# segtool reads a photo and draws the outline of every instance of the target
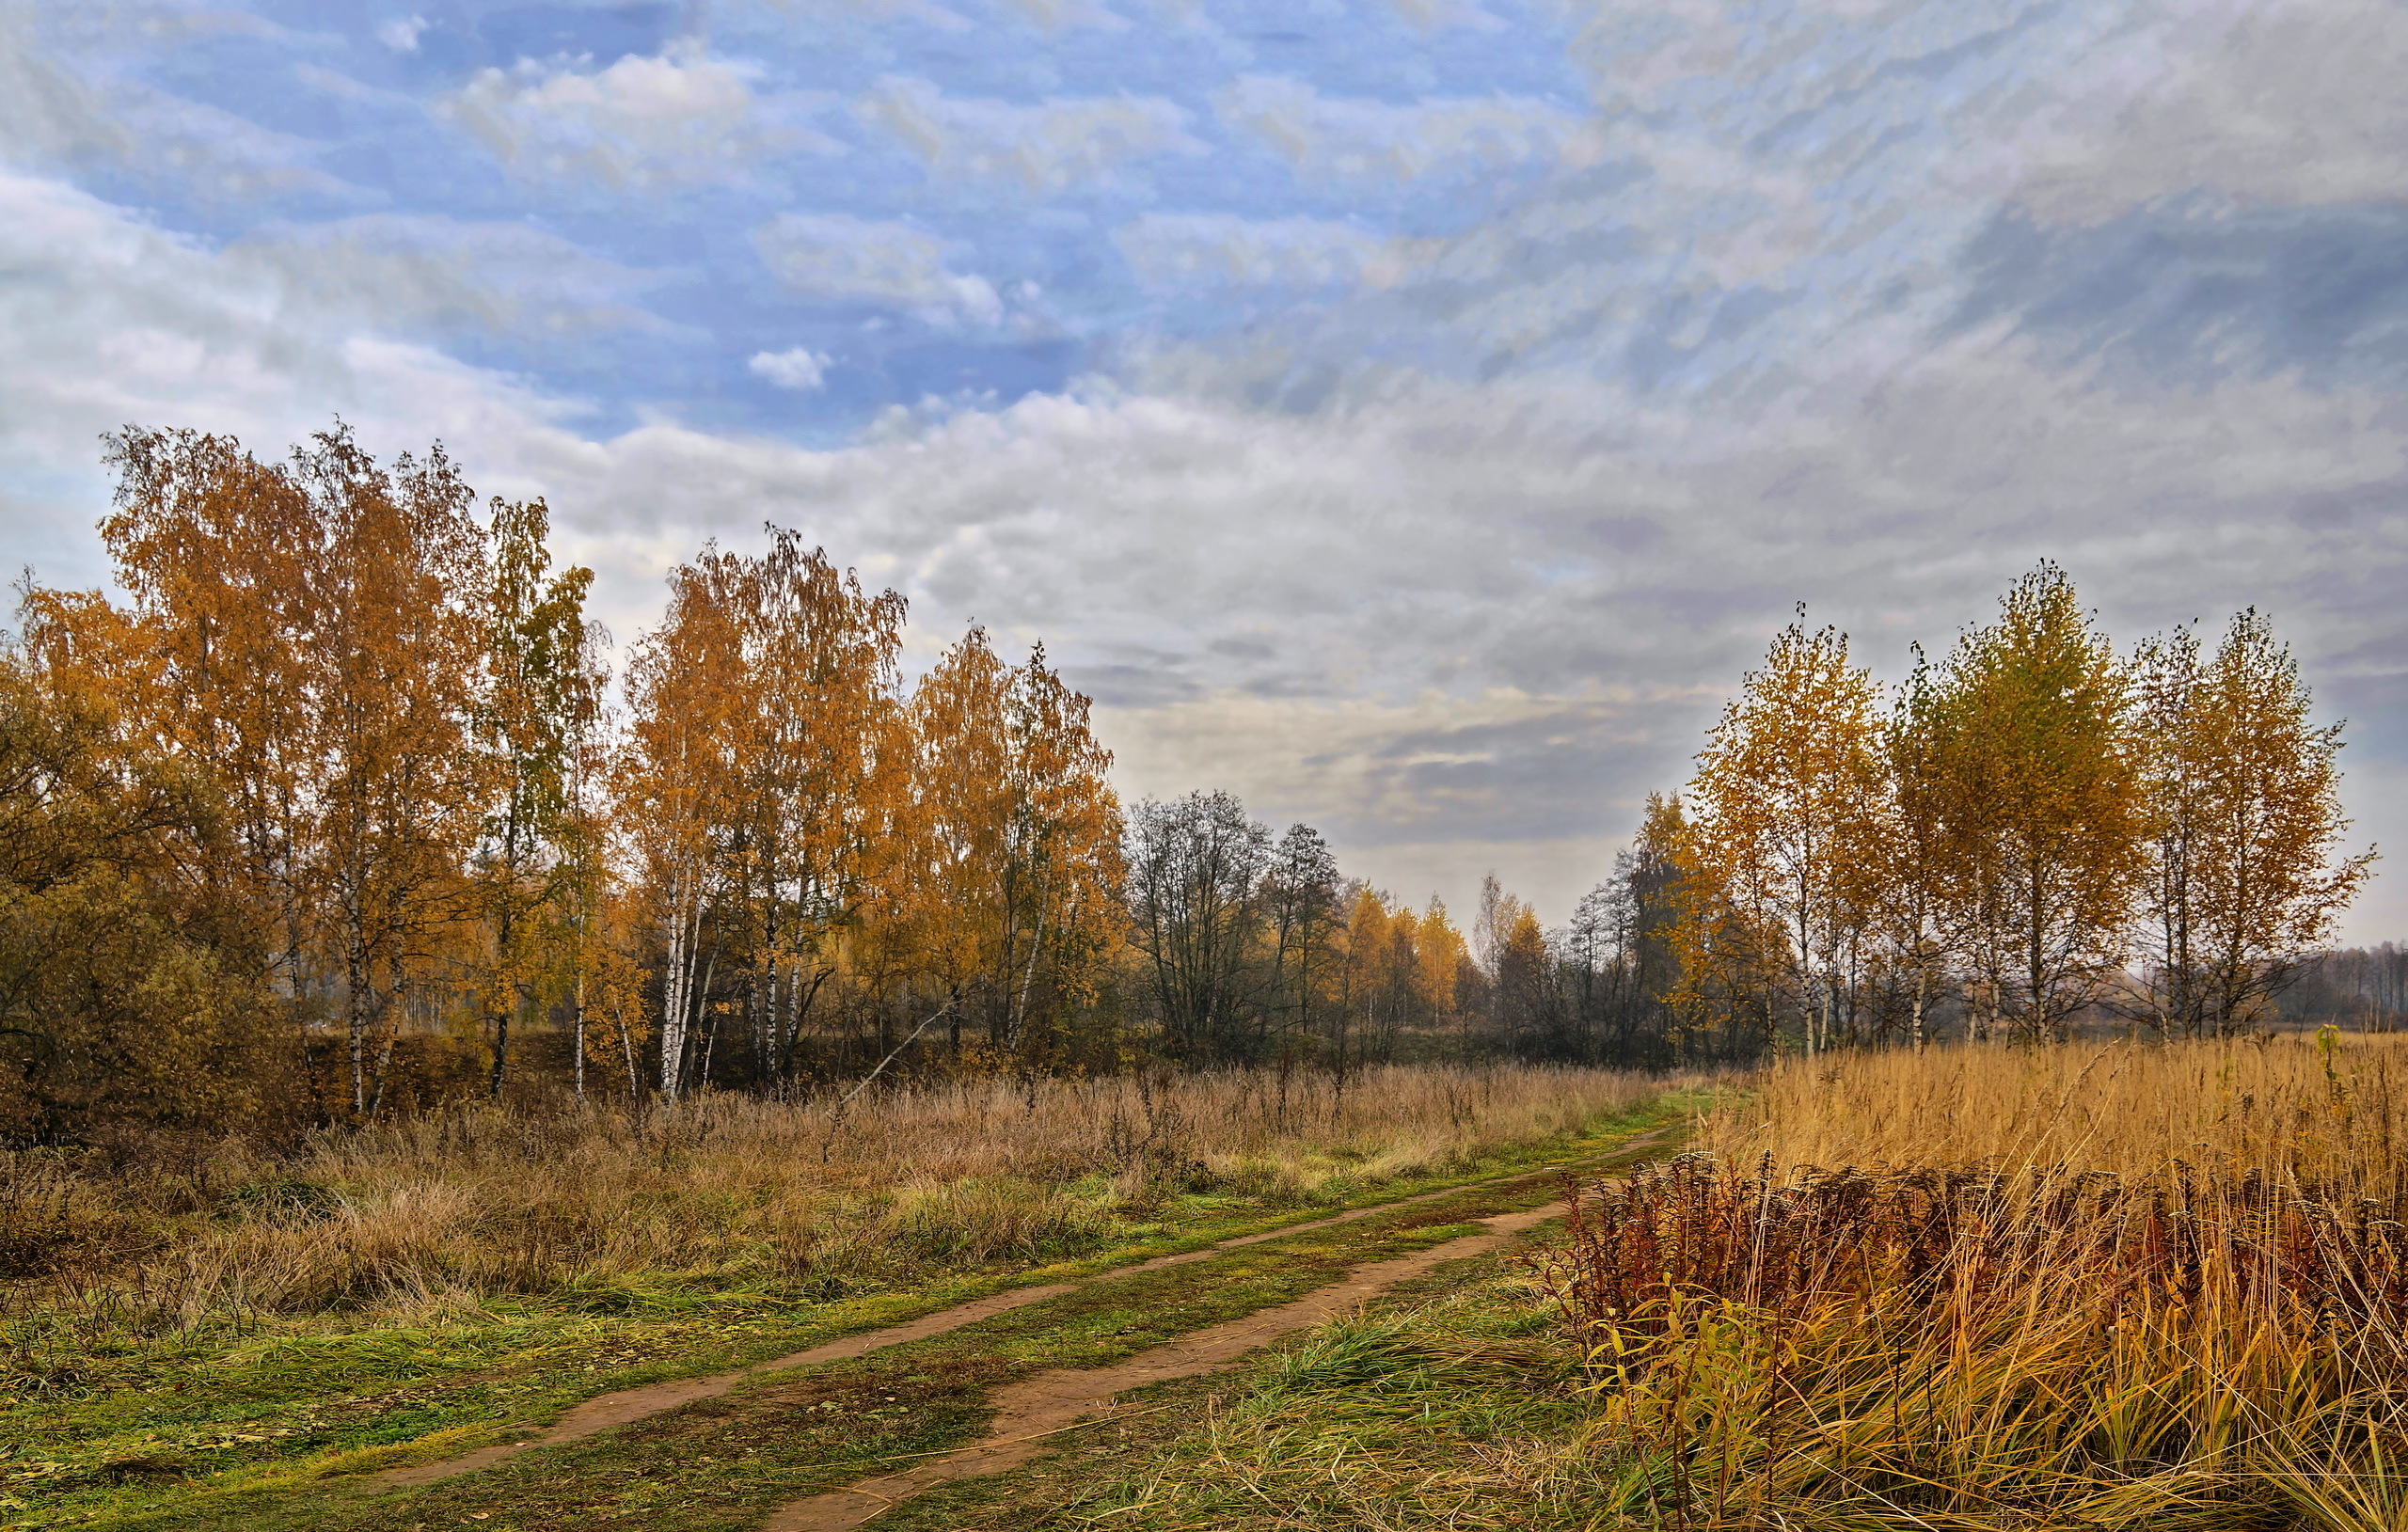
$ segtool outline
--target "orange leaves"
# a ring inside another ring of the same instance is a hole
[[[1846,637],[1828,627],[1810,636],[1800,622],[1785,628],[1713,731],[1687,796],[1694,817],[1683,845],[1689,864],[1720,903],[1720,919],[1740,928],[1756,962],[1757,978],[1775,991],[1766,1001],[1799,1019],[1810,1053],[1829,1044],[1842,1019],[1837,1013],[1851,936],[1861,925],[1885,824],[1886,798],[1877,688],[1867,671],[1849,663]]]
[[[983,629],[973,628],[917,686],[910,705],[915,770],[913,833],[920,837],[909,916],[924,987],[984,1027],[990,1046],[1029,1059],[1042,1059],[1055,1045],[1065,1008],[1091,998],[1120,937],[1120,811],[1106,776],[1112,759],[1089,731],[1087,699],[1066,687],[1038,649],[1024,666],[1008,667],[995,655]]]
[[[2338,799],[2339,725],[2318,728],[2309,719],[2309,698],[2294,659],[2254,608],[2235,616],[2213,655],[2203,660],[2195,632],[2184,628],[2143,647],[2137,679],[2149,833],[2146,995],[2149,1019],[2167,1034],[2221,1034],[2247,1026],[2297,971],[2298,956],[2322,941],[2369,870],[2373,853],[2336,860],[2344,819]]]
[[[1685,888],[1680,942],[1687,1001],[1728,1015],[1753,1009],[1770,1036],[1794,1028],[1809,1050],[1903,1023],[1919,1043],[1933,1006],[1953,990],[1973,1036],[2057,1037],[2087,1006],[2122,1004],[2145,883],[2151,962],[2142,976],[2153,1019],[2171,1031],[2242,1025],[2324,933],[2365,875],[2368,857],[2338,861],[2337,728],[2315,729],[2294,665],[2254,612],[2242,614],[2210,663],[2187,631],[2145,646],[2137,662],[2120,661],[2058,568],[2045,562],[2004,593],[1995,623],[1965,630],[1941,666],[1917,665],[1885,727],[1877,686],[1848,661],[1846,636],[1788,627],[1714,730],[1687,795],[1695,821],[1676,830]]]

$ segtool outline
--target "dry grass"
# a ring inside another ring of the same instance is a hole
[[[230,1144],[138,1175],[57,1155],[15,1155],[0,1166],[0,1251],[16,1306],[105,1303],[131,1329],[158,1334],[216,1316],[359,1312],[403,1320],[467,1313],[504,1296],[617,1312],[747,1287],[821,1296],[1006,1261],[1026,1263],[1093,1249],[1160,1214],[1166,1198],[1205,1194],[1291,1205],[1336,1199],[1394,1179],[1462,1169],[1491,1151],[1546,1141],[1657,1094],[1661,1082],[1608,1071],[1503,1067],[1377,1069],[1350,1082],[1342,1103],[1322,1077],[1231,1074],[1070,1082],[968,1081],[796,1104],[709,1098],[643,1125],[603,1112],[543,1118],[459,1111],[320,1141],[274,1162]]]
[[[1788,1061],[1704,1113],[1697,1152],[1624,1181],[1583,1186],[1566,1236],[1512,1272],[1418,1309],[1324,1330],[1134,1478],[1097,1488],[1068,1523],[1154,1532],[1254,1527],[1786,1529],[1792,1532],[1964,1532],[2078,1527],[2227,1532],[2408,1532],[2408,1203],[2392,1127],[2408,1104],[2408,1056],[2392,1037],[2325,1037],[2211,1045],[1955,1050]]]
[[[2280,1035],[2226,1044],[2123,1042],[2040,1049],[1971,1047],[1793,1059],[1765,1071],[1752,1094],[1707,1113],[1696,1143],[1731,1165],[1753,1168],[1768,1154],[1776,1166],[2067,1168],[2142,1178],[2191,1174],[2236,1178],[2254,1171],[2276,1182],[2332,1187],[2339,1195],[2394,1198],[2402,1189],[2401,1153],[2408,1145],[2408,1036],[2327,1034]]]
[[[2408,1528],[2408,1482],[2396,1475],[2408,1428],[2408,1201],[2393,1149],[2395,1042],[2331,1037],[2225,1046],[1879,1055],[1777,1067],[1758,1096],[1710,1115],[1703,1153],[1583,1196],[1568,1239],[1539,1270],[1588,1361],[1596,1413],[1587,1438],[1623,1461],[1642,1463],[1649,1518],[1666,1525],[1855,1528],[2051,1526]]]

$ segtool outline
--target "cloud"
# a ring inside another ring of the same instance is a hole
[[[2036,143],[2014,197],[2033,217],[2055,223],[2097,223],[2158,198],[2207,187],[2243,202],[2292,207],[2323,203],[2408,201],[2408,96],[2398,86],[2408,74],[2408,11],[2384,0],[2262,0],[2249,4],[2203,7],[2167,29],[2158,67],[2119,99],[2111,97]]]
[[[2095,225],[2037,223],[2017,209],[2002,214],[1966,252],[1972,280],[1957,323],[1979,325],[2008,317],[2064,362],[2103,361],[2123,378],[2209,383],[2227,375],[2293,372],[2321,386],[2344,381],[2408,384],[2408,205],[2238,206],[2219,196],[2195,195],[2142,207]]]
[[[422,16],[413,14],[405,18],[393,18],[378,24],[374,31],[375,39],[388,49],[402,53],[414,53],[419,49],[420,39],[429,24]]]
[[[185,40],[192,32],[247,30],[241,17],[209,19],[131,7],[94,35],[94,17],[82,10],[0,0],[0,164],[29,169],[121,168],[188,201],[217,207],[299,197],[356,201],[356,191],[314,164],[320,146],[293,134],[268,129],[218,107],[163,90],[126,69],[105,45],[119,28],[153,46]]]
[[[1404,268],[1399,241],[1347,223],[1314,218],[1249,219],[1228,214],[1145,213],[1119,230],[1114,240],[1146,286],[1173,293],[1223,286],[1311,289],[1392,283]]]
[[[1561,158],[1581,129],[1584,115],[1541,100],[1500,94],[1484,98],[1424,100],[1407,103],[1322,96],[1308,82],[1286,77],[1252,75],[1240,78],[1215,95],[1215,108],[1223,123],[1259,138],[1310,178],[1409,182],[1553,164]]]
[[[252,249],[215,251],[52,180],[0,172],[0,264],[14,279],[0,286],[0,527],[7,527],[11,562],[30,561],[46,579],[90,583],[101,577],[90,527],[107,499],[98,466],[98,434],[130,423],[231,432],[271,456],[340,413],[387,452],[441,436],[469,446],[482,466],[500,457],[488,444],[508,438],[518,456],[578,408],[501,375],[465,366],[415,340],[379,334],[370,315],[323,294],[295,293],[285,263]],[[520,492],[500,474],[480,472],[480,484]]]
[[[266,224],[228,245],[221,261],[231,272],[255,273],[278,284],[289,302],[341,325],[367,325],[388,334],[479,332],[547,340],[607,329],[664,327],[634,301],[650,277],[591,255],[564,238],[520,223],[469,223],[436,215],[375,214],[316,225]]]
[[[596,71],[586,61],[520,62],[509,71],[488,67],[435,108],[481,140],[514,174],[530,180],[575,176],[626,190],[741,181],[758,158],[781,151],[835,152],[842,148],[824,135],[782,118],[752,88],[762,71],[749,62],[710,57],[700,43],[685,42],[652,56],[629,55]]]
[[[995,324],[1003,316],[1003,302],[991,284],[979,276],[956,275],[946,268],[946,243],[919,229],[900,222],[864,220],[848,215],[784,213],[753,232],[753,245],[770,272],[794,292],[819,301],[865,304],[906,310],[930,325]]]
[[[747,364],[750,371],[777,387],[800,391],[813,391],[824,387],[826,370],[832,358],[797,346],[783,352],[755,354]]]
[[[1048,100],[1034,104],[950,97],[925,80],[891,76],[861,102],[862,119],[892,134],[940,176],[978,183],[1006,184],[1043,197],[1110,180],[1132,162],[1170,153],[1204,153],[1205,146],[1186,133],[1187,113],[1165,99],[1127,94],[1091,99]]]

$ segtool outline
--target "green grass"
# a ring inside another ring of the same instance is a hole
[[[1172,1199],[1143,1224],[1123,1224],[1108,1246],[1044,1266],[957,1272],[918,1286],[818,1301],[787,1288],[701,1293],[668,1285],[610,1303],[496,1303],[420,1326],[345,1330],[340,1315],[311,1326],[202,1331],[149,1342],[108,1333],[104,1320],[18,1319],[20,1354],[50,1346],[64,1365],[0,1413],[7,1525],[403,1527],[454,1524],[485,1508],[483,1525],[582,1526],[631,1516],[664,1527],[745,1526],[779,1499],[876,1472],[878,1456],[931,1449],[974,1436],[986,1386],[1035,1366],[1112,1361],[1177,1334],[1293,1297],[1361,1261],[1446,1238],[1461,1217],[1545,1200],[1544,1180],[1512,1194],[1479,1192],[1178,1268],[1123,1278],[932,1341],[777,1379],[598,1439],[541,1452],[425,1492],[360,1500],[344,1493],[362,1470],[436,1458],[501,1440],[597,1393],[739,1366],[1006,1287],[1082,1276],[1149,1256],[1592,1153],[1621,1138],[1680,1119],[1687,1103],[1668,1100],[1552,1143],[1502,1151],[1450,1176],[1343,1186],[1310,1205],[1282,1208],[1224,1195]]]
[[[1057,1452],[1012,1474],[943,1487],[875,1520],[873,1532],[1207,1532],[1312,1529],[1402,1532],[1647,1525],[1646,1463],[1594,1460],[1582,1446],[1589,1409],[1576,1396],[1577,1351],[1554,1330],[1509,1260],[1490,1256],[1452,1264],[1368,1306],[1363,1317],[1323,1327],[1278,1349],[1234,1376],[1182,1381],[1128,1396],[1128,1414],[1064,1435]]]

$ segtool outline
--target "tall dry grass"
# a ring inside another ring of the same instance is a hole
[[[1792,1062],[1768,1071],[1758,1093],[1708,1114],[1701,1152],[1625,1183],[1583,1189],[1567,1240],[1536,1272],[1588,1355],[1596,1449],[1638,1463],[1647,1516],[1662,1525],[1851,1529],[2026,1526],[2408,1529],[2408,1200],[2394,1152],[2398,1042],[2326,1035],[2323,1039],[2033,1052],[1988,1049]]]
[[[796,1103],[709,1097],[643,1123],[602,1112],[546,1117],[460,1110],[314,1141],[295,1155],[271,1161],[229,1143],[172,1172],[134,1173],[68,1157],[21,1154],[0,1161],[0,1269],[12,1306],[106,1303],[133,1328],[155,1333],[216,1316],[470,1310],[502,1296],[621,1312],[744,1288],[823,1296],[992,1264],[1073,1256],[1131,1233],[1177,1194],[1208,1193],[1302,1205],[1407,1177],[1457,1170],[1500,1149],[1547,1141],[1656,1095],[1662,1082],[1614,1071],[1506,1067],[1372,1069],[1338,1091],[1326,1077],[1241,1073],[1067,1081],[968,1080]]]
[[[2326,1034],[2274,1035],[2226,1043],[2161,1044],[2125,1041],[2039,1049],[1972,1047],[1789,1059],[1762,1073],[1753,1092],[1705,1114],[1696,1145],[1730,1163],[1752,1168],[1767,1154],[1776,1166],[2067,1168],[2137,1177],[2258,1174],[2280,1182],[2329,1186],[2349,1195],[2396,1196],[2402,1187],[2401,1151],[2408,1148],[2408,1036]]]

